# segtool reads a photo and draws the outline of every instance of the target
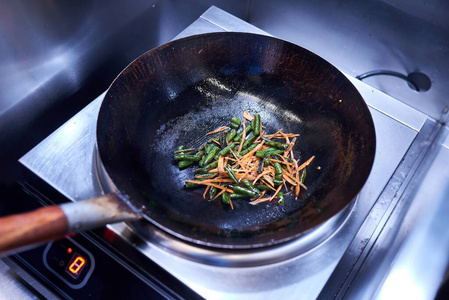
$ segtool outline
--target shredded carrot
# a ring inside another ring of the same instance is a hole
[[[223,190],[223,189],[227,192],[233,193],[234,191],[226,187],[222,186],[218,184],[212,183],[211,182],[199,181],[185,180],[185,182],[195,183],[198,184],[212,186]]]
[[[310,165],[310,164],[313,160],[316,157],[314,156],[313,156],[310,158],[300,166],[298,167],[298,171],[300,171]]]
[[[300,182],[299,172],[298,168],[298,164],[297,160],[294,160],[295,166],[295,174],[296,182]],[[300,190],[300,185],[298,185],[300,184],[296,185],[295,190],[295,198],[296,200],[299,196]]]
[[[253,170],[249,169],[244,172],[246,173],[244,173],[240,176],[238,178],[240,183],[243,179],[250,177],[249,176],[250,172],[253,172],[251,171]]]
[[[255,199],[252,199],[250,203],[255,201],[259,201],[258,200],[263,198],[267,191],[265,190],[264,189],[261,193],[261,195]]]
[[[300,165],[298,160],[294,158],[293,148],[295,147],[299,134],[291,133],[284,133],[282,128],[273,134],[267,134],[263,131],[264,127],[261,121],[260,130],[260,134],[254,139],[255,148],[244,155],[240,156],[243,149],[243,145],[246,140],[246,122],[255,119],[249,112],[245,111],[243,114],[242,131],[242,140],[238,143],[233,141],[235,152],[230,146],[230,155],[218,155],[217,167],[207,171],[211,178],[198,180],[198,178],[191,180],[185,180],[186,183],[193,183],[205,186],[205,190],[202,198],[206,198],[208,193],[212,187],[218,188],[218,192],[212,200],[216,199],[226,193],[233,194],[234,190],[226,185],[231,184],[235,184],[234,180],[240,182],[247,179],[255,186],[260,185],[264,185],[269,188],[258,193],[256,197],[251,197],[250,202],[253,205],[264,202],[269,202],[278,197],[281,190],[288,195],[293,195],[297,199],[302,189],[308,190],[300,178],[300,172],[311,164],[315,157],[311,157]],[[286,145],[281,154],[274,155],[267,161],[263,158],[255,156],[258,151],[273,147],[273,146],[264,145],[267,139],[275,139]],[[222,126],[206,134],[209,135],[231,129],[226,126]],[[222,148],[230,144],[221,145],[219,141],[211,139],[209,143],[216,143]],[[277,163],[281,164],[282,168],[282,172],[278,169],[274,169]],[[226,170],[229,166],[234,174],[229,174]],[[232,210],[234,205],[230,199],[229,204]],[[282,182],[274,180],[279,179],[278,175],[281,175]],[[267,162],[269,164],[262,166],[261,162]],[[199,178],[203,177],[198,175]]]
[[[274,184],[273,180],[270,176],[264,175],[263,178],[264,178],[266,182],[268,182],[270,186],[274,186]]]
[[[231,199],[229,199],[229,203],[231,207],[232,211],[234,209],[233,204]]]
[[[291,184],[291,185],[296,186],[298,184],[299,184],[293,176],[287,172],[283,172],[283,179]]]
[[[243,127],[242,136],[238,150],[237,154],[240,154],[241,151],[246,137],[246,122],[243,122]]]
[[[263,179],[260,181],[267,186],[269,188],[274,191],[276,190],[274,187],[274,185],[269,185],[272,183],[269,183]]]
[[[185,180],[185,182],[193,183],[197,184],[201,184],[218,183],[228,183],[233,182],[233,180],[229,178],[215,178],[211,179],[207,179],[202,181],[194,180]]]
[[[251,181],[254,180],[255,176],[250,173],[244,172],[246,173],[240,174],[236,174],[236,176],[240,183],[243,179],[245,179],[246,178]]]
[[[287,161],[286,161],[284,157],[281,158],[284,160],[271,159],[272,162],[278,162],[287,166],[294,166],[294,164]]]
[[[261,133],[254,141],[255,144],[260,143],[260,141],[264,133],[265,132],[261,130]]]
[[[218,159],[218,163],[217,170],[219,174],[219,175],[223,175],[225,173],[224,166],[224,157],[220,155]]]
[[[292,151],[293,148],[296,142],[296,137],[294,137],[291,142],[289,141],[286,142],[289,144],[289,148],[285,151],[289,152]]]
[[[264,135],[265,138],[271,139],[275,139],[284,138],[284,136],[288,137],[290,138],[299,136],[299,134],[284,133],[284,135],[280,134],[278,131],[277,133],[269,135]]]
[[[271,196],[271,200],[268,201],[270,201],[277,197],[278,192],[279,193],[283,186],[281,184],[276,190],[276,191],[272,197]]]
[[[221,132],[222,131],[228,130],[230,128],[226,126],[222,126],[218,128],[213,131],[212,131],[208,133],[206,133],[206,135],[210,135]]]
[[[266,197],[268,198],[259,198],[256,200],[255,201],[251,201],[250,204],[255,205],[263,202],[270,201],[271,197]]]
[[[211,139],[211,141],[218,145],[220,145],[220,142],[214,139]]]
[[[206,196],[206,195],[210,188],[210,186],[207,186],[203,194],[203,197],[205,200]]]
[[[280,185],[276,190],[273,196],[265,198],[261,198],[251,202],[250,203],[254,205],[262,202],[270,201],[270,202],[275,198],[276,198],[278,193],[279,193],[283,186],[284,185]]]
[[[251,121],[253,120],[253,116],[249,113],[250,112],[244,111],[243,115],[244,119],[249,120],[247,121]]]
[[[215,200],[216,199],[224,193],[226,192],[226,189],[223,189],[218,193],[217,194],[212,200]]]
[[[253,184],[253,185],[256,184],[257,181],[265,175],[270,174],[271,172],[270,170],[266,170],[262,172],[254,179]]]
[[[232,148],[230,148],[230,152],[232,153],[234,157],[238,164],[239,162],[240,164],[240,161],[238,157],[238,155],[236,155]]]

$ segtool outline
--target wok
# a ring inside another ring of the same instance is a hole
[[[375,131],[370,113],[360,94],[344,75],[332,65],[318,56],[296,45],[271,37],[245,33],[210,33],[179,39],[150,50],[131,63],[114,81],[106,94],[98,115],[97,128],[97,145],[102,165],[119,191],[106,197],[114,200],[105,220],[92,215],[95,225],[142,217],[169,233],[186,241],[213,247],[239,249],[261,247],[281,243],[298,237],[331,218],[351,203],[366,181],[373,163],[375,151]],[[300,134],[295,147],[295,155],[305,160],[315,154],[315,159],[309,168],[305,182],[308,190],[303,190],[298,200],[287,194],[284,206],[278,206],[275,202],[252,205],[246,200],[234,200],[234,210],[219,201],[208,201],[202,198],[203,189],[184,189],[184,179],[193,179],[193,168],[179,170],[173,158],[173,152],[180,145],[198,147],[206,133],[222,125],[227,125],[233,116],[240,117],[245,110],[253,114],[259,113],[266,132],[273,133],[279,129]],[[50,239],[69,231],[81,230],[92,225],[70,216],[68,222],[62,217],[61,223],[68,225],[57,233],[45,238]]]

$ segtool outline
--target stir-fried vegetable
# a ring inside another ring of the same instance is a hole
[[[191,180],[185,180],[185,186],[189,188],[201,186],[207,186],[203,196],[209,195],[209,199],[213,200],[221,197],[223,203],[228,204],[233,208],[232,200],[243,198],[249,199],[251,204],[256,204],[277,199],[278,205],[284,205],[286,194],[293,194],[297,200],[301,189],[308,189],[304,184],[306,169],[314,159],[314,155],[302,164],[294,157],[293,150],[298,134],[284,133],[282,129],[273,134],[268,135],[264,133],[260,115],[257,114],[253,117],[245,110],[242,121],[236,117],[232,118],[229,127],[223,126],[206,135],[216,135],[197,149],[193,148],[185,149],[182,145],[174,152],[174,158],[177,162],[180,169],[190,166],[196,162],[200,167],[195,170],[195,178]]]

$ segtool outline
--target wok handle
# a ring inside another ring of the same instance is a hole
[[[39,243],[46,242],[63,237],[67,232],[68,224],[67,219],[62,209],[58,206],[49,206],[30,212],[0,218],[0,253],[9,251],[29,245]]]
[[[111,193],[84,201],[66,203],[59,206],[50,206],[38,209],[34,211],[0,218],[0,257],[25,246],[46,242],[57,239],[62,238],[67,234],[103,226],[110,223],[140,219],[140,216],[134,212],[124,200],[115,193]]]

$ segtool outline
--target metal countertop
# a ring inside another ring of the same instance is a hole
[[[327,240],[312,250],[280,263],[248,268],[226,268],[201,264],[175,256],[156,245],[149,243],[140,251],[204,297],[217,299],[224,298],[266,299],[275,297],[313,299],[317,297],[333,273],[348,247],[355,243],[354,238],[381,195],[385,194],[384,188],[391,186],[391,180],[410,148],[414,143],[425,125],[432,121],[424,114],[348,75],[367,103],[374,120],[376,130],[377,146],[375,162],[370,176],[346,222]],[[46,139],[21,158],[20,163],[45,180],[68,198],[74,201],[99,196],[102,192],[94,171],[94,152],[96,117],[104,95],[103,93]],[[267,34],[259,29],[215,7],[210,8],[175,38],[201,33],[221,31],[237,31]],[[124,224],[107,225],[120,235],[126,233],[128,229]],[[284,274],[292,274],[288,279]],[[79,165],[80,160],[85,163]]]

